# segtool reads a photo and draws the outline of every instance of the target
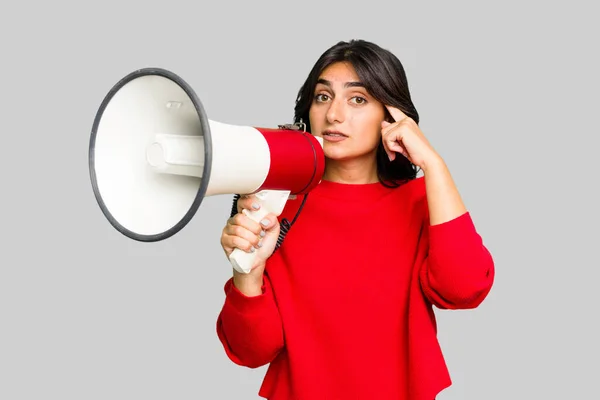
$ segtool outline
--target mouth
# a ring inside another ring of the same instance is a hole
[[[324,137],[335,137],[344,138],[349,137],[341,132],[333,130],[327,130],[322,133]]]

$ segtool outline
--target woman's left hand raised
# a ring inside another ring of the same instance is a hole
[[[400,153],[415,165],[423,169],[429,164],[439,161],[441,158],[430,144],[415,121],[400,110],[394,107],[385,105],[396,122],[390,123],[384,120],[382,123],[382,141],[386,152],[392,161],[396,156],[395,152]]]

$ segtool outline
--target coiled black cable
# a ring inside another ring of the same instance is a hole
[[[278,250],[278,249],[283,243],[284,239],[291,227],[291,223],[285,218],[283,218],[280,223],[280,232],[279,236],[277,240],[277,243],[275,247],[274,252]]]
[[[241,195],[239,194],[235,194],[233,199],[232,210],[231,208],[230,218],[231,218],[237,214],[237,201],[240,199]]]
[[[308,193],[304,197],[300,206],[291,222],[287,218],[283,218],[280,222],[280,231],[276,246],[274,252],[283,244],[285,237],[297,219],[308,197]],[[237,214],[237,201],[241,198],[241,194],[235,194],[233,199],[232,210],[231,208],[230,219]]]

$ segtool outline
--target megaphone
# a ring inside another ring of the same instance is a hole
[[[177,74],[163,68],[145,68],[131,72],[116,83],[104,98],[94,120],[89,146],[89,165],[91,184],[100,209],[113,227],[122,234],[137,241],[152,242],[167,239],[178,232],[189,223],[205,197],[224,194],[255,194],[261,205],[260,210],[247,213],[251,218],[258,222],[268,213],[280,214],[291,195],[306,194],[318,185],[324,172],[325,162],[321,139],[307,133],[301,124],[287,124],[272,128],[232,125],[208,119],[202,103],[192,88]],[[248,273],[257,254],[236,249],[229,258],[233,267],[239,272]]]

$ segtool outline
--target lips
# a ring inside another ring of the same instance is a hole
[[[323,137],[323,140],[330,143],[336,143],[345,141],[348,137],[348,136],[338,131],[332,130],[327,130],[322,133]]]
[[[323,132],[323,136],[334,137],[349,137],[341,132],[332,130],[331,130],[327,130]]]

